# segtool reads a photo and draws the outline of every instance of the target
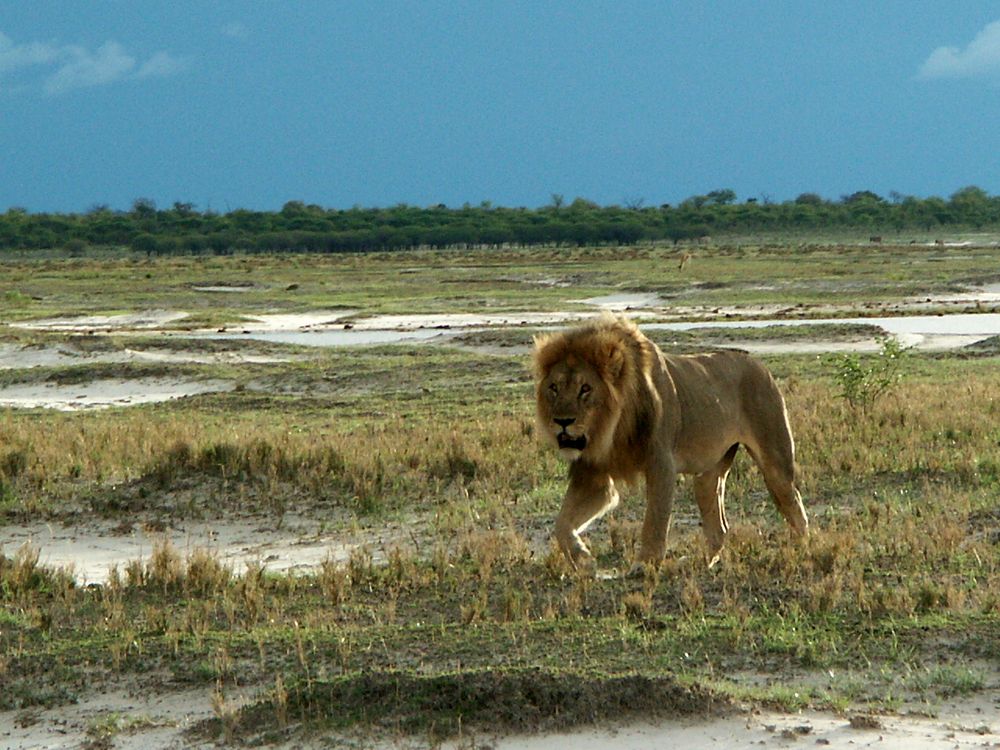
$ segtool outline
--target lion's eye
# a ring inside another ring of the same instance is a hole
[[[554,395],[558,394],[558,387],[555,383],[551,383],[548,388],[549,392]]]
[[[580,387],[580,396],[583,397],[587,396],[592,390],[591,386],[585,383]]]

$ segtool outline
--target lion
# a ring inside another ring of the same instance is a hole
[[[808,535],[808,521],[795,480],[794,444],[783,397],[767,367],[748,354],[730,349],[694,355],[666,355],[627,318],[606,315],[576,328],[536,337],[533,354],[538,428],[542,439],[554,446],[569,463],[569,485],[555,523],[555,540],[574,567],[593,564],[593,557],[580,535],[588,526],[618,504],[617,483],[645,479],[646,505],[635,569],[659,565],[665,557],[677,474],[694,475],[694,494],[700,511],[710,567],[718,562],[729,526],[724,509],[725,481],[740,444],[744,446],[761,471],[775,504],[797,536]]]

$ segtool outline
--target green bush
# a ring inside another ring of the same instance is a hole
[[[834,358],[834,378],[840,389],[840,395],[854,408],[865,412],[881,397],[892,390],[902,379],[901,367],[908,351],[893,337],[887,337],[883,342],[881,351],[876,358],[864,358],[856,354],[843,354]]]

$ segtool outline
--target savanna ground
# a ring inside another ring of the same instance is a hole
[[[433,343],[327,349],[191,335],[202,331],[237,330],[253,315],[323,312],[356,322],[376,314],[594,311],[580,299],[625,293],[658,295],[645,320],[776,314],[826,317],[924,306],[946,313],[965,308],[937,300],[1000,278],[996,246],[854,245],[735,242],[697,249],[682,271],[673,247],[151,259],[110,255],[101,259],[26,258],[3,263],[0,283],[0,345],[6,352],[0,386],[81,385],[111,379],[225,383],[225,388],[167,402],[101,410],[0,409],[0,529],[33,523],[84,528],[99,522],[125,539],[143,536],[153,554],[122,562],[94,585],[47,565],[37,544],[0,549],[0,709],[20,727],[38,722],[46,710],[106,693],[200,696],[202,720],[183,727],[181,745],[214,741],[279,743],[309,738],[423,738],[560,729],[582,724],[771,708],[828,710],[878,724],[882,715],[915,710],[932,714],[949,698],[1000,695],[1000,370],[993,342],[958,351],[906,353],[898,381],[869,405],[843,398],[842,361],[829,354],[765,356],[787,399],[812,533],[804,544],[790,539],[753,465],[741,453],[726,488],[732,531],[720,566],[707,570],[689,481],[679,487],[668,558],[661,570],[634,581],[614,575],[631,564],[642,507],[641,487],[588,533],[602,576],[574,575],[547,540],[564,485],[565,467],[535,440],[526,329],[478,330]],[[193,519],[219,525],[246,517],[280,535],[290,518],[310,519],[340,551],[296,574],[271,571],[265,558],[234,568],[210,546],[183,550],[167,541],[169,530]],[[84,741],[91,747],[113,747],[177,722],[155,713],[107,709],[87,719]],[[151,329],[68,331],[29,327],[34,320],[133,313],[155,309],[188,313]],[[660,345],[681,350],[733,343],[734,332],[654,333]],[[771,335],[854,340],[873,332],[845,326]],[[878,368],[878,356],[859,355],[858,365]]]

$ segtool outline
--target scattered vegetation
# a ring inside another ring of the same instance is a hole
[[[485,353],[446,345],[317,350],[274,361],[224,365],[237,390],[169,403],[98,412],[0,411],[0,518],[81,522],[99,514],[150,529],[154,552],[114,570],[102,586],[79,586],[69,571],[45,568],[34,546],[0,550],[0,709],[24,710],[74,701],[96,686],[142,685],[149,689],[208,688],[214,718],[194,730],[201,735],[248,741],[289,737],[302,728],[418,733],[437,738],[478,726],[534,730],[647,712],[683,713],[727,710],[739,703],[877,711],[981,690],[995,683],[1000,619],[1000,401],[1000,373],[993,348],[968,357],[895,352],[889,395],[854,406],[829,358],[793,354],[766,358],[786,395],[813,534],[801,545],[790,540],[751,461],[738,457],[726,488],[732,530],[721,565],[708,571],[689,481],[680,487],[668,560],[660,570],[632,580],[612,574],[630,568],[643,509],[633,487],[618,510],[589,532],[603,578],[577,577],[547,541],[566,469],[534,439],[530,376],[522,349]],[[349,541],[355,526],[401,519],[409,533],[379,548],[358,544],[347,559],[331,558],[308,575],[275,575],[262,561],[234,571],[208,550],[177,550],[155,530],[183,518],[252,513],[271,521],[291,511],[323,517]],[[88,736],[96,748],[135,725],[122,716],[95,718]],[[856,366],[886,381],[886,348],[879,357],[859,358]],[[219,376],[218,364],[190,364],[187,376]],[[164,261],[142,268],[190,275]],[[0,334],[23,347],[22,334],[2,328]],[[876,388],[860,380],[859,399]],[[107,282],[95,272],[90,289]]]

